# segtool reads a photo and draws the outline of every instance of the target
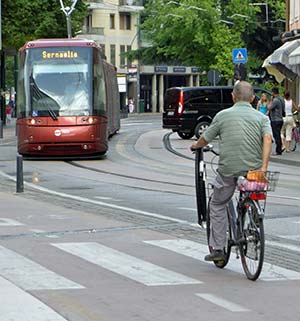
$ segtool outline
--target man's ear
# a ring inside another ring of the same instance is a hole
[[[235,104],[236,101],[236,97],[234,93],[232,91],[231,96],[232,94],[232,99]]]
[[[253,95],[250,102],[251,103],[254,101],[255,97],[255,95]]]

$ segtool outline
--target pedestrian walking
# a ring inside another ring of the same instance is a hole
[[[275,141],[276,147],[276,149],[273,155],[281,155],[282,153],[281,129],[283,125],[283,118],[285,115],[285,104],[283,98],[279,95],[279,91],[278,87],[274,87],[272,90],[272,97],[271,102],[269,106],[269,113],[273,135]]]
[[[291,142],[292,138],[292,131],[296,126],[293,115],[293,112],[298,110],[297,106],[291,98],[290,96],[290,92],[286,90],[284,93],[285,111],[285,116],[283,119],[283,125],[281,130],[281,134],[282,144],[283,145],[285,150],[289,153],[290,151]]]

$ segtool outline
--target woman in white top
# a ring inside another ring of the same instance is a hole
[[[284,94],[285,102],[285,116],[283,119],[284,122],[281,131],[282,145],[285,146],[286,152],[290,152],[290,148],[292,136],[292,131],[295,126],[295,123],[293,117],[293,112],[299,109],[297,107],[296,105],[290,97],[290,92],[285,90]]]

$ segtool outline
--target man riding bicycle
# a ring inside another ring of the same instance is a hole
[[[242,172],[250,170],[256,170],[267,171],[269,159],[272,148],[272,131],[268,117],[253,108],[251,104],[255,96],[254,95],[253,87],[247,81],[240,81],[234,87],[232,94],[234,105],[230,108],[220,111],[214,118],[211,124],[198,140],[196,143],[192,144],[191,149],[194,150],[205,146],[218,136],[219,138],[219,156],[218,172],[214,184],[214,191],[210,205],[211,229],[209,244],[213,249],[211,253],[205,256],[205,261],[220,261],[225,259],[224,250],[226,243],[227,217],[226,216],[226,205],[230,200],[234,193],[238,176]]]

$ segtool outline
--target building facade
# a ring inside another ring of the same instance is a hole
[[[101,46],[109,62],[117,67],[120,96],[121,106],[125,107],[131,99],[134,103],[136,112],[161,112],[163,109],[163,98],[166,88],[174,86],[192,86],[199,85],[199,69],[195,67],[179,66],[146,66],[142,65],[137,61],[131,61],[125,56],[128,51],[135,50],[150,45],[141,35],[139,28],[141,11],[144,9],[142,0],[97,0],[87,1],[89,13],[85,20],[81,32],[76,36],[94,40]]]

